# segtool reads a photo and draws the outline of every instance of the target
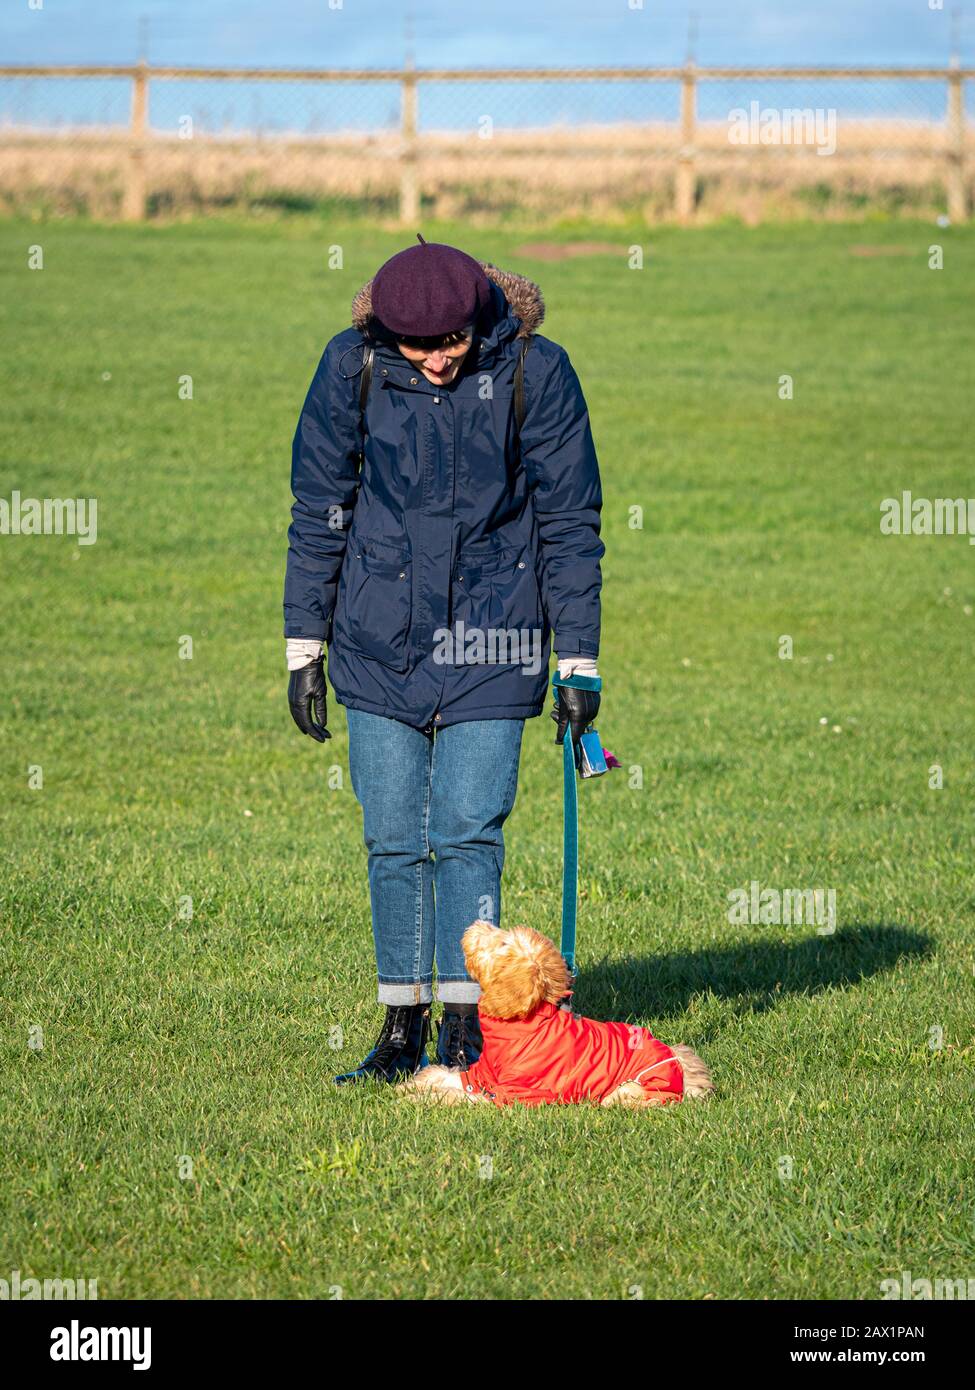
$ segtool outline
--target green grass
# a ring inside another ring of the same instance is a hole
[[[547,333],[568,347],[588,395],[604,480],[603,736],[626,769],[583,789],[579,1009],[648,1023],[663,1040],[696,1044],[714,1069],[719,1099],[648,1116],[586,1109],[432,1112],[400,1105],[386,1088],[336,1091],[328,1078],[364,1053],[378,1022],[360,814],[349,783],[344,711],[331,702],[331,745],[300,739],[286,710],[280,604],[289,502],[289,441],[322,343],[346,323],[352,293],[408,236],[299,218],[261,227],[220,223],[137,229],[13,223],[0,224],[0,310],[5,338],[0,495],[98,496],[98,542],[3,536],[2,1014],[0,1018],[0,1275],[97,1277],[101,1297],[284,1297],[541,1299],[878,1297],[882,1278],[975,1275],[973,1144],[975,552],[962,537],[881,537],[879,501],[892,493],[953,497],[972,493],[975,237],[920,224],[644,232],[593,228],[569,232],[648,247],[642,272],[608,256],[542,263],[518,255],[523,236],[442,226],[424,232],[538,277],[548,302]],[[508,827],[505,917],[557,934],[560,897],[560,766],[547,717],[527,726],[518,801]],[[771,887],[835,887],[840,928],[832,939],[805,927],[731,926],[726,895],[754,878]],[[927,269],[932,242],[945,244],[945,270]],[[46,268],[28,272],[26,248],[39,242]],[[326,269],[333,243],[344,246],[345,270]],[[193,375],[194,401],[177,399],[180,375]],[[944,766],[944,789],[928,789],[930,764]],[[780,635],[794,638],[794,660],[778,659]],[[193,636],[193,660],[177,659],[181,635]],[[777,397],[784,373],[794,376],[794,400]],[[852,255],[865,242],[896,254]]]

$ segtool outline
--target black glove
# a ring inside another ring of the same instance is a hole
[[[319,657],[307,665],[291,672],[288,691],[289,705],[293,719],[302,732],[321,742],[332,736],[325,726],[327,721],[326,706],[326,687],[323,658]],[[319,722],[315,722],[316,712]]]
[[[571,730],[573,748],[578,762],[578,746],[580,738],[590,724],[594,721],[600,706],[600,694],[594,691],[566,686],[558,686],[555,706],[551,715],[558,725],[555,743],[563,744],[567,728]]]

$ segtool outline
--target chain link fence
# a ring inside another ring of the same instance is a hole
[[[82,213],[97,218],[139,219],[217,210],[356,210],[413,224],[420,215],[544,223],[567,217],[688,221],[735,215],[751,222],[791,216],[847,218],[873,210],[965,220],[971,203],[973,71],[961,69],[746,69],[683,67],[667,69],[292,71],[163,68],[141,64],[130,67],[0,67],[0,209],[36,216]]]

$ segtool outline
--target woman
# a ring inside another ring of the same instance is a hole
[[[353,326],[334,337],[326,348],[302,409],[293,447],[293,504],[284,602],[291,713],[302,732],[321,742],[328,737],[322,643],[335,696],[348,710],[350,778],[363,811],[380,1001],[387,1010],[377,1043],[359,1067],[335,1079],[342,1083],[372,1076],[391,1082],[425,1065],[436,959],[438,998],[445,1009],[437,1040],[438,1063],[467,1066],[479,1056],[478,987],[467,975],[460,943],[465,927],[478,918],[499,924],[504,822],[514,805],[523,722],[543,711],[552,631],[562,674],[596,674],[600,620],[600,480],[585,400],[565,350],[536,332],[545,311],[538,287],[449,246],[420,242],[392,257],[353,299]],[[598,697],[579,691],[559,691],[557,742],[569,727],[575,740],[594,714]]]

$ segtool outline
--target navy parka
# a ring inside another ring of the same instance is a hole
[[[540,714],[545,700],[552,630],[558,655],[598,656],[600,620],[600,478],[585,399],[565,349],[534,332],[545,311],[537,287],[526,279],[485,264],[492,291],[456,380],[438,388],[398,352],[395,342],[372,315],[369,284],[355,296],[352,327],[332,338],[324,352],[303,406],[293,445],[292,508],[284,603],[286,636],[325,640],[328,650],[328,674],[339,703],[430,730],[465,720],[531,717]],[[363,435],[358,395],[365,337],[377,344]],[[513,399],[516,362],[530,334],[524,369],[526,410],[519,446]]]

